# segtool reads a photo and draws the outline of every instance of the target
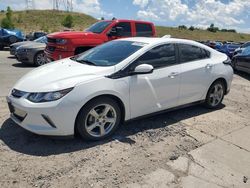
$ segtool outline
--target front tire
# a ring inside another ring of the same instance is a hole
[[[38,52],[37,54],[35,54],[34,58],[34,62],[35,66],[39,66],[43,65],[47,63],[45,53],[42,51]]]
[[[206,107],[210,108],[211,109],[215,109],[219,107],[220,106],[225,94],[225,84],[220,80],[216,81],[210,86],[210,87],[207,94],[205,102]]]
[[[101,97],[91,101],[84,106],[79,113],[76,122],[76,128],[81,137],[87,140],[101,140],[108,137],[113,134],[118,127],[121,121],[121,110],[119,106],[116,101],[110,98],[106,97]]]

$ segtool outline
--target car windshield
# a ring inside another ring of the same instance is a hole
[[[246,47],[250,46],[250,42],[248,42],[244,44],[243,43],[242,48],[246,48]]]
[[[95,33],[102,33],[111,23],[111,21],[100,21],[102,22],[98,22],[94,24],[87,29],[85,30],[87,31]]]
[[[250,55],[250,47],[248,47],[244,49],[241,54],[244,55]]]
[[[40,37],[34,40],[36,42],[43,43],[47,43],[47,37],[45,36],[41,37]]]
[[[115,65],[119,63],[146,45],[146,43],[137,42],[129,41],[112,41],[91,49],[83,53],[72,58],[71,59],[80,63],[92,65],[97,66],[111,66]]]

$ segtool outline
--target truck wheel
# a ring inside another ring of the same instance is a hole
[[[2,45],[0,45],[0,50],[3,50],[4,48],[4,46]]]

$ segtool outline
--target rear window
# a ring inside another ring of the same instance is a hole
[[[187,44],[178,44],[179,51],[180,57],[180,62],[183,63],[193,61],[200,60],[204,59],[209,58],[210,54],[211,53],[202,48],[195,46]]]
[[[153,32],[152,27],[150,24],[138,23],[135,24],[136,28],[136,36],[141,37],[148,37],[153,36]]]

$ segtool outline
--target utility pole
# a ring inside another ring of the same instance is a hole
[[[35,9],[34,2],[33,0],[26,0],[26,10],[31,10]]]
[[[59,4],[60,4],[59,0],[53,0],[53,10],[59,10]]]

